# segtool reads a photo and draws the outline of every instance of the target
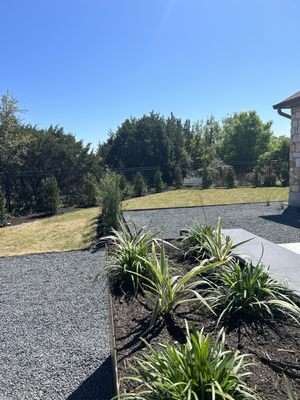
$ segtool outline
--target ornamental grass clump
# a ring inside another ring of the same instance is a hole
[[[250,398],[257,399],[255,392],[248,388],[243,378],[250,374],[245,370],[249,364],[245,364],[246,355],[242,355],[237,351],[225,350],[225,335],[222,329],[214,342],[209,336],[204,334],[203,329],[199,332],[194,327],[189,329],[186,322],[186,343],[178,346],[171,344],[162,344],[158,349],[145,342],[148,348],[143,357],[136,359],[136,365],[132,367],[133,375],[127,378],[138,385],[135,393],[121,395],[120,399],[132,399],[147,400],[151,399],[178,400],[234,400]]]
[[[144,277],[149,276],[145,260],[151,251],[151,247],[152,243],[158,243],[159,239],[156,238],[158,232],[146,230],[144,227],[139,229],[132,223],[131,230],[128,226],[124,218],[120,218],[119,223],[119,230],[112,229],[112,234],[101,239],[103,241],[108,241],[111,245],[108,250],[109,257],[106,271],[109,277],[112,289],[120,289],[127,293],[137,293],[140,288]]]
[[[277,281],[270,277],[268,270],[265,266],[259,263],[256,267],[249,262],[242,266],[238,263],[225,267],[220,272],[219,277],[220,285],[215,285],[211,293],[211,297],[213,300],[211,304],[215,311],[219,310],[220,314],[218,319],[218,323],[223,320],[227,321],[232,319],[261,321],[261,322],[285,318],[291,318],[295,321],[299,322],[300,312],[300,300],[293,290],[289,289],[286,285]]]
[[[201,279],[200,274],[223,264],[219,262],[210,264],[196,266],[184,275],[173,275],[167,258],[164,251],[164,247],[162,244],[160,251],[160,257],[157,256],[155,246],[152,244],[152,258],[142,259],[149,275],[140,277],[143,279],[143,286],[148,299],[153,304],[153,312],[148,330],[153,328],[159,315],[166,317],[171,315],[179,305],[186,303],[200,302],[212,311],[206,298],[201,295],[200,291],[203,286],[207,287],[208,284],[206,280]]]
[[[186,253],[187,255],[191,254],[195,257],[202,260],[206,259],[209,262],[221,262],[224,264],[229,264],[235,261],[235,260],[238,255],[236,248],[249,241],[249,239],[233,245],[233,241],[229,236],[225,236],[222,231],[222,221],[219,216],[216,230],[213,225],[200,225],[196,222],[194,226],[185,233],[182,240],[190,246]]]

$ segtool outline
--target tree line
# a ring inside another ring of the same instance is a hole
[[[63,206],[89,206],[95,203],[95,189],[107,169],[120,173],[120,186],[125,196],[141,195],[147,191],[160,191],[170,186],[181,187],[184,177],[191,175],[201,177],[204,188],[225,180],[233,185],[247,175],[252,184],[258,186],[269,184],[288,185],[288,180],[290,139],[284,136],[274,137],[271,128],[272,122],[263,122],[255,111],[239,112],[218,121],[212,116],[204,120],[193,123],[189,120],[183,120],[172,114],[166,118],[158,113],[152,112],[139,118],[132,117],[125,120],[115,132],[109,132],[107,141],[99,144],[98,149],[92,149],[90,144],[85,144],[70,133],[66,133],[62,127],[52,126],[44,130],[32,125],[23,123],[22,116],[23,111],[19,107],[17,99],[6,92],[1,98],[0,111],[0,192],[0,199],[11,214],[23,214],[35,211],[43,211],[46,207],[46,193],[55,190],[59,193],[59,204]]]

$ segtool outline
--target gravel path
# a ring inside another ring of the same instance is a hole
[[[65,252],[58,253],[4,258],[0,258],[0,347],[0,400],[7,400],[55,400],[65,399],[72,400],[109,400],[112,396],[112,375],[110,355],[110,329],[108,301],[108,291],[105,280],[97,284],[93,284],[94,277],[99,270],[104,255],[100,253],[92,254],[88,252]]]
[[[168,239],[177,238],[181,229],[190,227],[195,219],[202,223],[216,224],[218,216],[222,216],[223,228],[242,228],[275,243],[279,243],[300,242],[300,213],[287,209],[282,211],[280,203],[272,203],[268,206],[265,204],[260,203],[258,204],[249,204],[214,206],[209,206],[190,208],[167,209],[159,210],[129,211],[125,213],[126,218],[133,221],[138,226],[150,225],[150,227],[160,229],[163,233],[163,238]]]

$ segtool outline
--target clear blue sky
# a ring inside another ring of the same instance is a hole
[[[168,115],[172,110],[177,116],[195,121],[213,114],[218,118],[237,111],[255,109],[264,120],[274,120],[274,134],[289,134],[289,120],[281,117],[272,109],[272,105],[300,89],[300,67],[299,32],[300,0],[61,0],[1,0],[0,5],[0,94],[9,89],[19,100],[20,106],[29,110],[24,121],[43,127],[59,124],[85,141],[95,144],[106,139],[109,129],[115,130],[127,116],[139,116],[152,110]]]

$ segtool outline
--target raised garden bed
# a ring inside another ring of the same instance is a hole
[[[249,324],[237,322],[226,329],[226,346],[230,349],[237,349],[243,354],[249,354],[247,361],[254,364],[246,369],[252,373],[246,379],[247,384],[257,392],[263,399],[287,399],[287,392],[283,382],[283,372],[290,379],[295,393],[300,399],[300,327],[295,323],[288,324],[281,322],[275,324],[261,325],[253,323]],[[151,310],[148,306],[146,299],[141,295],[134,297],[128,297],[120,295],[112,296],[113,306],[115,337],[120,385],[120,393],[133,390],[133,383],[122,379],[130,374],[129,366],[134,364],[134,357],[142,355],[146,347],[140,339],[149,324],[151,316]],[[217,318],[203,308],[184,306],[179,306],[172,319],[159,319],[153,331],[147,334],[144,338],[152,345],[156,346],[160,343],[168,342],[181,343],[185,342],[185,319],[199,330],[204,326],[204,332],[215,338],[221,327],[216,325]],[[188,271],[191,266],[189,261],[183,261],[181,253],[173,249],[168,249],[168,255],[174,266]]]

